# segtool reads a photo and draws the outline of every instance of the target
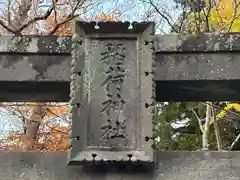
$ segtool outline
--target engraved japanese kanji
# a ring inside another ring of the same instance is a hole
[[[106,100],[102,104],[103,106],[100,113],[105,113],[107,118],[105,124],[101,127],[102,131],[101,138],[103,140],[107,140],[116,138],[120,138],[127,139],[125,132],[126,128],[125,123],[126,118],[123,116],[123,112],[125,101],[121,95],[122,85],[126,76],[126,70],[124,66],[125,55],[125,49],[123,45],[119,43],[113,44],[114,43],[109,43],[105,45],[106,51],[101,53],[101,58],[100,62],[104,63],[107,68],[102,72],[106,74],[106,79],[102,82],[101,87],[105,87],[106,96]]]

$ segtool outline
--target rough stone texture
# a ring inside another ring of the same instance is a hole
[[[158,180],[162,179],[167,180],[239,180],[240,178],[239,164],[238,162],[240,158],[239,156],[239,152],[159,152],[157,158],[157,165],[155,173],[155,179]]]
[[[157,94],[157,101],[174,100],[172,101],[183,100],[219,100],[240,99],[238,81],[240,76],[238,67],[240,67],[239,54],[240,45],[239,33],[231,33],[227,34],[203,34],[197,37],[192,35],[188,36],[169,35],[161,36],[157,35],[152,39],[156,41],[156,65],[155,78],[157,92],[162,92]],[[69,85],[71,73],[70,72],[72,41],[70,37],[44,36],[23,36],[22,41],[20,38],[9,35],[2,35],[0,43],[0,101],[23,101],[27,100],[38,101],[69,101]],[[76,80],[80,80],[81,72],[84,64],[82,60],[75,69],[75,73],[79,76]],[[220,95],[216,93],[216,90],[220,91],[220,89],[226,89]],[[24,85],[27,85],[19,92],[18,88]],[[59,86],[54,86],[54,82],[59,82]],[[50,87],[57,87],[50,90]],[[200,79],[204,81],[195,81]],[[81,54],[78,55],[80,59]]]
[[[239,79],[240,75],[237,67],[240,67],[239,54],[226,52],[227,51],[235,51],[240,49],[240,34],[236,33],[232,34],[222,34],[218,35],[214,34],[205,34],[198,37],[192,35],[190,36],[167,35],[163,36],[155,36],[157,56],[156,63],[156,72],[155,79],[156,81],[165,80],[189,80],[202,79],[206,80],[213,79]],[[0,38],[1,39],[0,48],[0,81],[30,81],[34,80],[41,81],[70,81],[70,64],[71,60],[70,55],[72,47],[72,41],[69,37],[47,36],[24,36],[21,38],[8,35],[2,35]],[[75,71],[81,73],[84,64],[79,64]],[[194,49],[197,54],[189,53],[194,51]],[[221,53],[217,51],[223,51]],[[210,53],[210,51],[215,53]]]
[[[236,53],[210,53],[202,54],[204,53],[192,54],[179,54],[157,54],[156,65],[156,74],[154,79],[157,81],[168,80],[196,80],[200,79],[205,80],[234,79],[239,79],[240,75],[240,71],[237,70],[240,65],[240,54]],[[0,81],[66,81],[70,82],[70,67],[71,59],[70,55],[51,55],[53,56],[45,55],[0,55]],[[79,65],[78,70],[79,74],[81,74],[81,68]]]
[[[67,153],[16,153],[0,152],[0,180],[28,180],[32,179],[37,180],[109,180],[183,180],[240,180],[239,162],[240,160],[239,152],[213,152],[209,153],[205,152],[160,152],[156,153],[156,168],[148,168],[144,166],[127,167],[116,167],[112,165],[108,166],[95,166],[95,168],[90,166],[67,166],[66,162],[67,160]]]
[[[35,81],[39,82],[40,81],[44,82],[49,81],[65,81],[69,82],[70,78],[70,56],[62,54],[60,55],[43,55],[39,54],[29,55],[0,55],[0,81]]]
[[[74,41],[72,59],[71,103],[73,107],[72,111],[71,142],[71,147],[69,153],[69,163],[78,163],[84,164],[93,161],[103,162],[114,161],[140,161],[146,163],[152,162],[153,156],[151,145],[153,141],[144,139],[146,137],[152,138],[152,110],[154,105],[153,90],[153,75],[151,74],[152,68],[153,53],[151,44],[145,44],[146,41],[151,40],[154,32],[154,24],[150,23],[135,23],[133,29],[128,30],[127,23],[101,23],[99,29],[93,30],[95,24],[83,22],[77,24],[74,36]],[[81,64],[84,57],[84,68],[81,74],[82,80],[78,81],[79,76],[76,72],[79,63]],[[120,34],[115,34],[115,31],[111,30],[113,27],[119,30],[115,30]],[[101,26],[105,26],[102,31]],[[78,56],[81,51],[82,55]]]
[[[153,39],[156,43],[156,51],[158,52],[195,51],[205,52],[208,51],[238,51],[240,47],[240,33],[224,33],[220,34],[212,33],[204,33],[206,34],[194,35],[180,35],[176,34],[162,35],[155,35]],[[47,53],[56,54],[63,53],[70,54],[72,42],[71,37],[47,36],[33,36],[29,35],[20,37],[12,35],[1,35],[0,52],[11,52],[34,53]],[[100,23],[99,26],[104,26],[98,31],[101,33],[109,33],[113,32],[117,33],[117,31],[122,32],[123,30],[120,23],[116,22],[113,26],[112,23],[108,24],[104,23]],[[144,30],[144,22],[142,26],[138,26],[138,31]],[[134,28],[127,32],[135,32]],[[94,31],[94,25],[90,27],[89,32],[92,27]],[[125,24],[128,26],[128,23]]]
[[[6,35],[1,35],[0,38],[1,39],[0,44],[0,53],[7,53],[11,52],[12,54],[15,53],[30,53],[61,54],[70,54],[71,50],[71,37],[47,36],[40,36],[28,35],[24,36]]]
[[[156,43],[156,52],[173,52],[180,51],[178,52],[187,51],[198,51],[202,52],[211,51],[234,51],[239,50],[240,46],[240,33],[223,33],[221,34],[209,33],[198,35],[181,35],[175,34],[163,35],[156,35],[153,39]],[[25,36],[1,35],[0,52],[11,52],[34,53],[49,53],[53,54],[64,53],[71,54],[71,45],[72,44],[71,37],[45,36],[30,36],[32,35]],[[116,24],[112,25],[112,23],[108,24],[104,23],[100,23],[99,26],[104,26],[98,30],[101,33],[122,32],[123,30],[120,23],[117,22]],[[95,30],[94,26],[88,27],[90,32]],[[144,22],[142,26],[138,26],[138,31],[143,30]],[[135,32],[134,28],[127,32]],[[128,23],[125,24],[128,26]],[[93,28],[92,30],[89,29]]]
[[[199,74],[203,74],[202,79],[216,79],[235,78],[240,76],[236,70],[236,67],[239,67],[238,54],[231,54],[227,53],[221,54],[217,51],[235,51],[240,49],[240,33],[228,33],[226,34],[203,34],[199,36],[189,35],[178,36],[173,34],[161,36],[157,35],[153,38],[156,42],[157,60],[157,66],[156,70],[157,74],[155,78],[157,80],[165,80],[163,79],[175,80],[184,79],[184,72],[190,76],[186,79],[193,79],[198,78]],[[72,47],[72,41],[70,37],[46,36],[27,36],[17,37],[10,35],[1,35],[0,52],[1,56],[0,61],[0,76],[2,81],[5,80],[18,80],[34,80],[37,76],[40,80],[55,81],[53,75],[49,75],[49,73],[55,74],[56,80],[70,81],[70,55]],[[200,54],[179,54],[176,52],[203,52]],[[83,67],[80,66],[76,68],[79,73]],[[163,70],[168,71],[164,76],[163,74]],[[172,76],[171,73],[175,73],[179,76]],[[210,52],[215,52],[215,54],[206,54]],[[173,52],[170,54],[165,54],[168,52]],[[61,56],[51,56],[57,54]],[[22,69],[26,67],[26,71]],[[175,52],[178,54],[171,54]],[[192,72],[195,72],[194,76]]]
[[[72,42],[70,37],[48,36],[24,36],[4,35],[0,35],[0,81],[69,81],[70,77],[70,55]]]
[[[231,53],[196,53],[195,54],[191,53],[186,54],[182,53],[166,54],[158,54],[156,63],[157,67],[156,75],[155,76],[155,80],[160,81],[165,80],[163,81],[174,80],[229,80],[240,79],[240,72],[238,67],[240,67],[240,53]]]
[[[163,35],[164,36],[157,35],[153,38],[156,43],[156,50],[158,53],[167,52],[202,52],[231,51],[239,51],[240,47],[240,33],[204,33],[206,34],[194,35],[190,35],[192,34],[186,35],[175,34]]]

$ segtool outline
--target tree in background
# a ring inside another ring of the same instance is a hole
[[[240,0],[196,0],[192,1],[184,0],[175,0],[178,8],[182,13],[178,20],[174,26],[172,26],[172,31],[180,33],[188,33],[211,32],[239,32],[240,28],[239,29],[240,18],[239,14],[240,10]]]
[[[52,14],[47,20],[43,22],[44,28],[41,34],[50,34],[62,36],[71,36],[72,34],[72,29],[73,23],[77,20],[85,20],[78,17],[73,18],[71,21],[69,21],[65,22],[66,18],[66,12],[68,12],[67,8],[60,11],[62,12],[56,14]],[[113,14],[108,15],[104,13],[100,13],[100,14],[95,16],[94,20],[103,21],[110,21],[117,20],[113,18]]]
[[[1,147],[7,149],[20,150],[18,149],[27,150],[39,150],[50,151],[58,149],[59,150],[66,150],[67,146],[66,137],[67,130],[69,122],[70,121],[67,112],[67,104],[59,106],[54,103],[48,103],[43,105],[46,107],[46,111],[41,114],[39,108],[38,110],[40,104],[34,103],[2,103],[2,108],[10,114],[22,124],[22,128],[15,132],[11,135],[6,138]],[[62,123],[57,122],[56,119],[57,117],[60,122]],[[59,147],[55,148],[59,143]],[[59,132],[57,136],[56,132]]]
[[[66,151],[68,144],[68,134],[67,132],[68,126],[71,120],[68,111],[68,104],[46,103],[25,103],[1,103],[1,110],[9,114],[14,118],[18,120],[22,126],[21,128],[16,131],[12,132],[12,134],[0,141],[2,149],[7,150],[5,149],[28,151],[34,150],[49,151]],[[27,34],[65,35],[72,35],[72,23],[88,12],[88,10],[98,5],[97,1],[82,0],[78,1],[54,0],[48,6],[46,10],[42,13],[38,13],[39,9],[40,8],[33,3],[39,3],[39,1],[23,1],[17,0],[14,2],[8,3],[8,6],[4,9],[4,13],[2,19],[0,19],[0,25],[2,25],[2,33],[11,33],[16,35]],[[99,15],[93,16],[93,19],[105,21],[111,21],[113,16],[102,13],[99,13]],[[34,12],[34,16],[30,13]]]
[[[14,0],[12,1],[8,1],[5,5],[3,16],[0,22],[0,24],[6,32],[8,32],[19,35],[20,34],[30,34],[34,33],[38,35],[41,24],[45,21],[53,14],[55,18],[55,23],[51,30],[48,34],[53,34],[62,25],[70,21],[75,18],[87,13],[94,8],[99,4],[99,0],[84,0],[76,1],[56,0],[52,0],[51,2],[44,5],[47,8],[40,8],[40,0],[28,0],[24,1],[18,0]],[[58,17],[62,20],[60,22],[58,18],[57,20],[59,12],[61,15]]]
[[[11,115],[11,117],[16,119],[22,127],[18,129],[4,139],[1,143],[1,149],[21,150],[25,150],[29,151],[32,150],[55,151],[62,151],[67,150],[68,141],[68,137],[67,132],[68,126],[71,120],[68,111],[68,105],[66,104],[47,103],[43,105],[45,108],[45,112],[39,111],[39,106],[42,106],[40,103],[1,103],[1,111],[6,111],[8,115]]]
[[[239,102],[231,102],[182,102],[176,103],[170,102],[164,105],[160,103],[159,113],[155,116],[154,120],[158,130],[157,135],[159,138],[158,148],[162,150],[198,150],[202,149],[207,150],[224,150],[240,150],[240,139],[239,106]],[[188,33],[197,35],[206,32],[239,32],[239,25],[240,21],[239,12],[240,0],[174,0],[174,3],[169,3],[169,8],[165,8],[161,1],[153,0],[140,0],[143,4],[149,8],[150,15],[163,19],[163,24],[168,25],[171,31],[180,35]],[[170,11],[174,8],[174,12]]]

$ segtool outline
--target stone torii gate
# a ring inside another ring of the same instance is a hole
[[[239,33],[227,33],[225,34],[202,34],[198,36],[188,35],[179,35],[175,34],[169,35],[154,35],[156,58],[156,70],[154,78],[156,85],[156,101],[189,101],[220,100],[239,99],[238,87],[239,73],[238,69],[239,65],[238,56],[240,40]],[[1,101],[46,101],[67,102],[71,99],[69,98],[70,90],[69,86],[71,74],[70,70],[72,41],[70,37],[46,36],[25,36],[17,37],[9,35],[1,35],[0,52],[0,60],[1,64],[0,69],[0,97]],[[79,64],[79,73],[83,68],[83,64]]]
[[[135,179],[164,179],[168,180],[179,179],[239,179],[239,157],[238,152],[154,152],[151,147],[152,127],[151,117],[155,101],[171,101],[236,100],[240,99],[238,91],[239,73],[239,34],[203,34],[199,36],[191,36],[170,35],[164,36],[154,35],[154,22],[133,23],[130,30],[128,22],[99,22],[96,29],[96,22],[76,22],[73,40],[69,37],[45,36],[25,36],[19,37],[1,36],[0,55],[0,95],[1,101],[69,101],[72,106],[72,127],[70,131],[70,148],[68,157],[63,153],[48,154],[34,153],[0,153],[1,162],[0,175],[1,179],[48,179],[52,180],[61,179],[101,179],[105,180],[120,179],[126,180]],[[67,159],[69,164],[77,166],[67,166]],[[121,169],[115,165],[121,164]],[[136,164],[131,167],[129,163]],[[144,166],[148,164],[153,166]]]

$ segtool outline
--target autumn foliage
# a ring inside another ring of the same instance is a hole
[[[21,121],[23,125],[27,129],[20,132],[14,132],[5,139],[0,142],[2,150],[23,151],[37,151],[35,150],[44,151],[66,151],[68,146],[68,127],[70,120],[70,118],[67,105],[62,105],[60,106],[55,103],[48,103],[43,105],[45,111],[43,117],[38,115],[34,112],[39,104],[35,103],[20,103],[22,104],[16,103],[12,104],[6,103],[2,103],[1,108],[5,109],[13,116]],[[36,137],[34,137],[31,131],[36,131]],[[32,126],[35,122],[37,126]]]
[[[45,34],[49,34],[54,28],[52,27],[56,27],[53,25],[60,23],[58,22],[63,22],[67,17],[66,18],[66,14],[60,15],[62,14],[58,14],[55,18],[55,15],[53,14],[45,21],[44,22],[44,31],[41,33]],[[85,20],[78,17],[77,17],[73,19],[60,25],[58,29],[53,33],[54,35],[65,36],[71,36],[72,34],[72,27],[74,22],[80,20]],[[107,15],[103,13],[100,13],[102,14],[96,16],[95,19],[95,20],[100,21],[112,21],[113,19],[113,17],[109,15]]]
[[[87,22],[87,19],[76,17],[66,22],[64,21],[68,18],[67,11],[68,13],[67,7],[63,9],[62,8],[61,12],[62,13],[58,12],[51,15],[50,16],[47,20],[43,22],[44,24],[44,32],[43,30],[42,34],[49,34],[49,32],[51,33],[55,28],[57,24],[58,28],[51,34],[62,36],[71,36],[72,34],[72,27],[74,22],[80,20],[84,21],[85,19]],[[105,14],[106,13],[101,13],[95,17],[95,20],[98,21],[113,21],[113,16]],[[62,23],[63,22],[65,23]]]
[[[6,150],[21,151],[37,151],[35,150],[44,151],[66,151],[68,147],[68,127],[56,127],[51,129],[48,133],[44,132],[39,133],[38,137],[34,143],[31,143],[31,146],[29,146],[29,142],[25,135],[23,134],[16,134],[8,136],[6,141],[1,144],[3,144],[2,149]]]
[[[0,103],[0,109],[6,111],[10,115],[19,121],[22,125],[22,130],[14,131],[8,136],[0,141],[0,146],[2,150],[23,151],[66,151],[68,146],[68,130],[70,122],[70,117],[67,104],[63,105],[59,105],[56,103],[30,103],[28,102],[24,103]],[[52,9],[48,10],[50,14],[46,16],[46,19],[36,22],[32,21],[37,25],[42,24],[43,29],[39,30],[39,34],[49,35],[70,36],[72,35],[72,27],[74,22],[78,20],[91,20],[89,19],[85,19],[77,15],[76,10],[73,6],[72,1],[62,0],[53,0]],[[16,15],[12,18],[17,21],[13,22],[15,26],[18,24],[21,25],[29,22],[28,13],[29,9],[25,9],[25,13],[20,13],[18,8],[14,14],[21,14],[26,15],[21,17],[23,21],[19,24],[19,19]],[[113,21],[113,16],[101,13],[92,19],[100,21]],[[6,8],[4,11],[4,17],[1,19],[7,24],[9,14]],[[22,33],[26,34],[32,29],[27,27]],[[57,7],[56,3],[63,4]]]
[[[202,32],[239,32],[240,30],[240,1],[238,0],[205,0],[201,1],[204,2],[204,6],[202,8],[199,4],[195,3],[195,7],[200,7],[200,11],[189,11],[188,13],[184,13],[182,18],[183,18],[182,22],[179,24],[180,30],[179,28],[179,33],[194,33],[199,31]]]

